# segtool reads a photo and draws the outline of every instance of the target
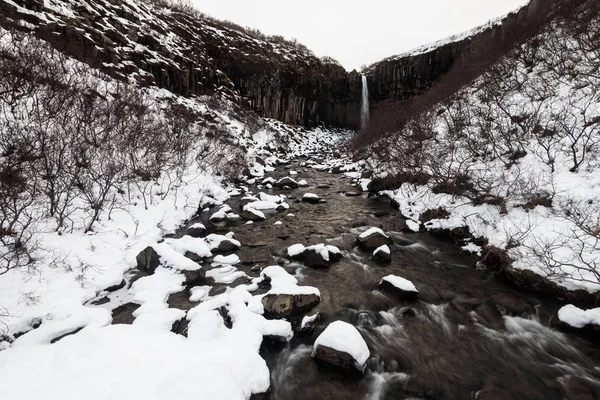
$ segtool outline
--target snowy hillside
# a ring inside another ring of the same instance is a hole
[[[485,238],[486,244],[507,250],[515,268],[531,270],[571,289],[585,288],[591,291],[600,291],[600,236],[600,101],[598,97],[600,58],[600,38],[596,33],[600,27],[597,6],[587,3],[572,17],[558,19],[540,33],[502,58],[473,83],[446,101],[429,108],[408,122],[405,129],[373,145],[373,168],[385,168],[388,182],[403,182],[400,189],[385,192],[396,201],[404,215],[427,230],[469,228],[472,237]],[[468,235],[456,233],[457,239],[465,238],[464,249],[481,253],[484,249],[469,242]]]

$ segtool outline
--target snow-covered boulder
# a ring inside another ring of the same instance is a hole
[[[392,243],[391,238],[387,235],[379,228],[371,228],[361,234],[357,238],[357,243],[361,246],[369,250],[373,250],[378,248],[384,245],[388,245]]]
[[[196,223],[188,227],[186,231],[186,235],[196,238],[200,238],[201,237],[205,234],[206,230],[205,226],[201,223]]]
[[[249,207],[245,207],[242,212],[242,217],[247,220],[252,221],[261,221],[266,220],[266,217],[264,213],[258,210]]]
[[[308,182],[305,180],[301,180],[297,182],[300,187],[306,187],[308,186]]]
[[[356,371],[363,373],[366,367],[366,362],[370,356],[370,352],[366,343],[357,329],[352,325],[342,321],[335,321],[328,326],[316,340],[313,347],[312,357],[338,367],[346,371]]]
[[[289,247],[287,251],[288,256],[292,259],[303,260],[303,262],[306,266],[316,268],[324,268],[329,267],[332,263],[342,258],[341,252],[337,247],[323,244],[319,244],[307,247],[306,247],[301,244],[296,244]]]
[[[234,251],[241,247],[241,243],[233,238],[233,233],[231,233],[225,236],[216,234],[211,234],[206,237],[205,240],[209,246],[210,250],[224,252]]]
[[[305,334],[312,333],[321,321],[322,319],[320,312],[310,316],[304,316],[302,320],[298,329],[298,333]]]
[[[320,293],[318,289],[310,286],[297,286],[298,280],[291,275],[280,266],[271,266],[264,269],[261,273],[261,278],[270,280],[271,289],[262,298],[261,302],[267,315],[278,318],[290,318],[309,310],[320,302]]]
[[[564,306],[558,311],[555,324],[556,327],[566,332],[570,332],[579,334],[586,336],[595,341],[600,341],[600,308],[584,310],[570,304]]]
[[[379,247],[373,252],[373,260],[379,263],[386,264],[386,263],[390,263],[392,259],[391,256],[391,251],[388,245],[384,245]]]
[[[397,276],[393,275],[389,275],[381,279],[378,286],[380,290],[393,296],[400,300],[415,301],[419,299],[419,293],[417,289],[414,284],[410,281],[404,278]]]
[[[321,198],[316,194],[311,193],[307,193],[303,195],[302,200],[302,201],[307,203],[314,204],[321,202]]]
[[[289,177],[286,177],[281,179],[274,184],[275,187],[282,188],[288,187],[294,189],[294,188],[298,188],[299,186],[298,182],[293,179]]]

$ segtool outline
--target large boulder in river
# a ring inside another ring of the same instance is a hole
[[[419,293],[417,289],[414,284],[410,281],[404,278],[397,276],[393,275],[389,275],[383,278],[382,278],[378,286],[379,290],[389,294],[401,301],[416,301],[419,297]]]
[[[363,373],[365,369],[367,360],[370,356],[370,352],[366,343],[357,329],[352,325],[342,321],[335,321],[328,326],[315,341],[313,348],[312,357],[316,359],[340,368],[345,371]]]
[[[288,319],[309,310],[315,306],[320,302],[320,296],[311,292],[310,294],[268,294],[262,298],[262,302],[265,312],[269,315],[278,318],[284,318]]]
[[[140,271],[148,273],[153,274],[160,264],[160,257],[158,253],[150,246],[148,246],[136,256],[137,267]]]
[[[387,235],[379,228],[371,228],[361,234],[357,238],[357,243],[362,247],[369,250],[373,250],[378,248],[382,246],[391,244],[392,242],[391,238]]]

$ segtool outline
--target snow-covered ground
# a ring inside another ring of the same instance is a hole
[[[403,131],[377,144],[367,164],[379,178],[395,176],[399,173],[417,178],[417,183],[406,182],[396,189],[382,192],[397,203],[411,230],[468,227],[473,237],[489,239],[489,244],[507,250],[516,268],[532,270],[570,289],[600,290],[600,134],[600,105],[597,92],[600,82],[597,73],[599,64],[598,40],[573,27],[584,23],[594,29],[600,25],[598,16],[588,19],[581,13],[581,21],[565,22],[558,20],[530,41],[513,50],[474,82],[447,101],[427,110]],[[439,208],[449,214],[423,221],[424,212]],[[482,249],[472,243],[464,243],[464,250],[481,255]],[[424,138],[419,143],[411,139],[416,127]],[[385,148],[384,156],[378,158],[377,147]],[[357,180],[360,174],[347,173]]]
[[[121,84],[140,92],[160,110],[168,104],[176,104],[199,118],[210,116],[212,126],[221,136],[222,141],[212,142],[206,139],[204,130],[195,124],[193,149],[179,168],[167,169],[147,180],[129,181],[128,185],[109,187],[110,206],[101,209],[98,218],[86,232],[90,211],[83,199],[76,196],[70,204],[69,227],[65,228],[43,211],[43,198],[26,210],[36,216],[27,228],[32,235],[34,261],[21,268],[0,268],[0,398],[13,400],[38,398],[67,399],[162,399],[176,397],[247,399],[251,394],[265,392],[269,386],[269,370],[258,352],[264,335],[289,340],[292,336],[291,324],[284,320],[265,320],[261,297],[252,294],[267,275],[271,280],[271,294],[319,294],[318,289],[300,286],[295,278],[279,267],[268,267],[259,278],[213,297],[209,296],[210,287],[198,286],[191,291],[190,301],[203,301],[187,313],[167,305],[168,296],[184,291],[187,274],[203,268],[183,255],[189,252],[212,263],[213,268],[205,274],[219,283],[228,284],[247,275],[235,267],[240,261],[237,255],[212,255],[223,240],[241,246],[232,236],[210,235],[204,238],[185,237],[162,240],[204,208],[220,206],[232,196],[241,195],[247,188],[243,185],[234,189],[223,176],[228,164],[235,162],[248,166],[251,176],[241,176],[243,180],[260,179],[286,159],[337,144],[348,136],[348,132],[337,131],[330,134],[324,129],[308,130],[286,126],[275,121],[259,121],[251,128],[235,105],[222,98],[195,97],[183,98],[161,89],[122,84],[72,59],[65,59],[64,66],[109,98]],[[150,245],[160,257],[160,264],[154,272],[131,283],[137,263],[136,256]],[[128,303],[138,304],[133,325],[113,325],[110,309]],[[263,209],[286,208],[285,197],[260,194],[248,208],[257,213]],[[26,108],[35,102],[25,99],[22,110],[5,108],[3,114],[7,124],[27,124],[27,119],[8,119],[17,114],[27,116]],[[173,325],[188,320],[187,338],[172,332]],[[227,330],[217,309],[225,306],[233,327]],[[216,217],[235,218],[230,207],[223,206]],[[13,40],[10,32],[0,30],[3,45]],[[110,304],[93,306],[90,301],[110,297]],[[200,151],[209,152],[216,161],[208,162]],[[280,147],[291,149],[288,154],[277,153]],[[128,285],[118,290],[124,279]],[[29,36],[29,43],[40,44]],[[197,223],[194,228],[200,230],[204,227]],[[158,111],[157,118],[165,117]]]

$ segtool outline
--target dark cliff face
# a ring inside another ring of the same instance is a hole
[[[323,123],[330,126],[355,128],[359,124],[356,111],[360,106],[360,77],[355,73],[348,74],[341,66],[325,64],[305,49],[292,43],[258,38],[203,17],[176,12],[149,2],[128,2],[121,0],[92,0],[81,2],[74,0],[55,0],[51,3],[43,0],[0,0],[0,25],[5,28],[30,32],[47,41],[56,48],[118,79],[134,80],[143,85],[155,85],[185,96],[211,94],[218,91],[257,111],[261,116],[299,125],[312,126]]]
[[[458,37],[421,51],[389,58],[373,65],[367,72],[371,102],[400,101],[408,100],[430,88],[440,77],[449,71],[462,56],[477,49],[485,57],[486,49],[497,50],[495,46],[502,45],[509,49],[516,39],[527,34],[528,30],[545,19],[552,18],[558,3],[561,7],[574,8],[588,0],[531,0],[529,4],[499,21],[476,29],[469,34]]]

